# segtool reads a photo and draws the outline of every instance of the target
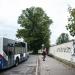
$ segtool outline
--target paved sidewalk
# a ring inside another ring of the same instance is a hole
[[[42,56],[39,56],[39,67],[40,75],[75,75],[75,68],[72,68],[67,65],[63,64],[63,63],[56,60],[52,58],[47,56],[45,61],[42,60]]]

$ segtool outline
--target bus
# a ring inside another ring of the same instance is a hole
[[[15,65],[16,66],[21,62],[27,60],[28,59],[27,48],[27,43],[25,42],[21,42],[9,39],[8,38],[0,37],[0,70],[8,68]]]

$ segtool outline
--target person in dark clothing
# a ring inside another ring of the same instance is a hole
[[[45,61],[46,55],[46,51],[44,49],[42,53],[43,57],[43,61]]]

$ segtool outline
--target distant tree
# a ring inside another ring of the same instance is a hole
[[[33,51],[33,53],[38,53],[38,50],[41,49],[41,45],[43,44],[46,46],[44,47],[49,47],[49,43],[50,35],[51,33],[49,27],[51,23],[52,25],[52,21],[43,10],[42,8],[38,7],[34,8],[36,7],[30,7],[32,8],[27,8],[27,9],[22,11],[22,14],[19,16],[18,21],[18,25],[19,23],[22,28],[20,29],[18,29],[16,36],[19,38],[23,38],[25,42],[26,40],[28,43],[29,49]]]
[[[69,31],[72,36],[75,36],[75,8],[72,9],[70,6],[68,9],[70,15],[68,19],[68,25],[66,27],[68,31]]]
[[[59,44],[65,43],[69,41],[69,37],[67,33],[62,33],[58,38],[56,42],[57,46]]]

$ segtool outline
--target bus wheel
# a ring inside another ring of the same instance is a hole
[[[16,58],[15,65],[16,67],[19,63],[19,58]]]

